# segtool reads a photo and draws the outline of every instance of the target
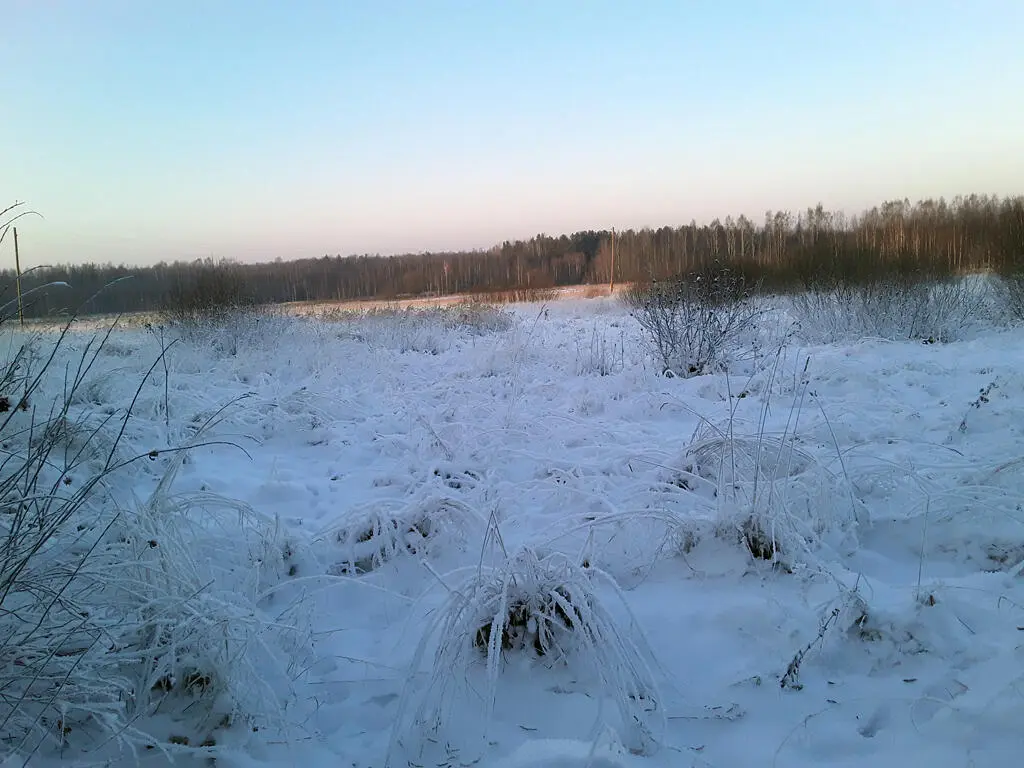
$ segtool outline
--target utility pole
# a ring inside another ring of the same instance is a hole
[[[24,327],[24,319],[23,304],[21,284],[20,256],[19,249],[17,228],[13,227],[13,232],[16,268],[16,289],[18,304],[19,321],[21,326]]]
[[[610,278],[609,291],[610,295],[614,293],[615,273],[615,229],[614,226],[611,230],[611,263]]]

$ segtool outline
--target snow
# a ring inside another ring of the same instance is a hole
[[[135,453],[188,440],[190,424],[227,406],[176,474],[176,492],[220,494],[274,521],[291,557],[259,606],[266,620],[298,623],[306,648],[280,687],[284,715],[252,728],[220,729],[214,747],[152,751],[137,758],[97,753],[34,756],[32,764],[112,764],[253,766],[495,766],[499,768],[617,768],[621,766],[1016,766],[1024,743],[1024,580],[1024,476],[1024,330],[989,328],[949,345],[865,340],[816,346],[798,338],[731,373],[682,379],[659,376],[627,311],[609,297],[509,307],[510,321],[484,328],[427,314],[414,323],[381,316],[265,319],[259,329],[233,329],[231,343],[187,340],[167,350],[168,374],[158,365],[146,383],[124,438]],[[443,637],[451,604],[475,598],[473,578],[527,549],[541,558],[563,557],[577,586],[586,582],[622,644],[563,660],[508,652],[499,668],[488,670],[463,638]],[[143,328],[116,330],[88,379],[79,409],[127,403],[160,351],[159,337]],[[649,740],[623,719],[637,713],[611,699],[628,682],[620,651],[655,676],[655,703],[641,714]],[[749,556],[737,532],[753,509],[780,546],[782,567]],[[122,491],[146,498],[161,475],[147,462],[124,470]],[[188,729],[155,718],[154,734]],[[791,321],[781,304],[774,317],[780,328]],[[439,727],[416,724],[416,712]]]

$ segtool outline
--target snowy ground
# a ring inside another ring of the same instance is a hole
[[[553,768],[659,766],[1017,766],[1024,746],[1024,510],[1024,331],[986,330],[949,345],[873,341],[823,346],[802,345],[797,337],[734,374],[675,379],[658,376],[626,311],[607,298],[513,307],[508,327],[305,319],[277,321],[218,350],[206,343],[176,344],[145,386],[125,438],[137,450],[181,442],[194,418],[231,403],[207,438],[236,443],[195,449],[177,476],[177,491],[221,494],[280,522],[280,577],[258,605],[267,620],[300,622],[305,647],[279,688],[283,717],[221,728],[193,721],[152,722],[153,732],[187,737],[192,747],[140,755],[140,765],[300,766],[481,766]],[[488,672],[470,637],[446,637],[441,615],[485,564],[497,570],[524,551],[534,552],[607,609],[593,620],[612,624],[619,643],[560,658],[504,653],[487,730]],[[92,374],[81,408],[127,401],[161,348],[154,334],[135,329],[115,332]],[[741,540],[751,512],[779,551],[778,565],[751,557]],[[126,469],[132,492],[144,498],[156,484],[164,458]],[[652,683],[645,702],[609,700],[630,669]],[[103,750],[82,756],[80,764],[103,764]],[[71,749],[59,764],[77,764]]]

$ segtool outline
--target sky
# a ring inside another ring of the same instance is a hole
[[[675,225],[742,213],[759,222],[767,209],[801,210],[818,203],[852,213],[889,199],[1024,193],[1024,2],[1017,0],[700,1],[696,0],[276,0],[0,0],[0,203],[22,201],[45,216],[18,222],[23,261],[32,264],[111,262],[138,265],[209,257],[253,261],[353,254],[485,248],[505,240],[590,229]]]

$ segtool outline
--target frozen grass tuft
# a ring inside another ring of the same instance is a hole
[[[608,376],[622,371],[625,367],[625,334],[620,331],[618,339],[609,339],[607,332],[600,332],[595,325],[587,340],[582,343],[577,339],[576,358],[576,375],[591,375]]]
[[[848,554],[856,546],[857,504],[839,448],[807,434],[801,423],[807,409],[808,359],[784,424],[774,429],[768,425],[772,395],[765,393],[756,423],[748,423],[738,416],[739,405],[747,398],[730,398],[729,415],[721,424],[702,418],[684,457],[683,487],[693,491],[698,506],[714,508],[715,533],[736,539],[753,557],[786,568],[818,562],[823,547],[833,554]],[[823,410],[824,423],[814,426],[832,436]],[[707,501],[706,488],[714,486],[713,500]],[[765,390],[770,392],[774,369]]]
[[[184,454],[179,454],[150,498],[128,514],[119,516],[103,554],[108,575],[102,586],[130,619],[120,636],[133,673],[134,690],[149,693],[134,697],[136,711],[168,710],[167,698],[188,699],[190,721],[220,722],[227,720],[282,725],[290,688],[289,650],[299,652],[309,641],[302,622],[296,621],[298,605],[286,606],[277,616],[270,613],[265,597],[285,577],[293,544],[285,540],[275,520],[264,519],[246,506],[211,493],[172,494],[170,488]]]
[[[646,754],[656,749],[656,721],[664,715],[652,666],[652,656],[613,578],[598,568],[582,566],[557,553],[542,555],[526,547],[495,566],[464,569],[448,576],[448,599],[429,622],[418,645],[410,672],[416,675],[430,647],[435,646],[429,681],[409,719],[405,713],[412,704],[412,691],[407,687],[392,749],[401,741],[437,733],[445,722],[462,715],[452,711],[477,684],[483,697],[483,737],[500,693],[502,669],[516,657],[545,666],[569,665],[580,676],[596,681],[600,694],[613,702],[619,713],[623,739],[634,752]],[[616,617],[605,595],[611,595],[623,615]]]
[[[348,510],[343,520],[332,525],[317,536],[318,540],[332,542],[335,562],[329,570],[336,575],[361,575],[378,569],[400,556],[430,557],[446,547],[460,547],[471,530],[483,528],[483,524],[474,511],[462,502],[449,497],[430,494],[407,503],[377,504]]]

